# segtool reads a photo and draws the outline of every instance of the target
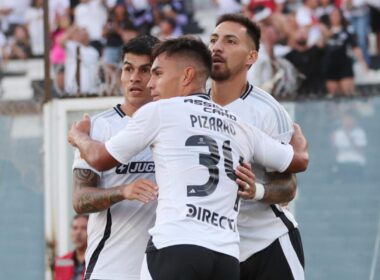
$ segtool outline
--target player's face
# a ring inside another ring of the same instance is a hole
[[[255,51],[254,44],[248,36],[246,28],[238,23],[226,21],[220,24],[216,27],[210,38],[209,48],[212,54],[212,71],[211,76],[213,80],[220,81],[228,80],[231,77],[239,73],[243,73],[245,74],[251,64],[254,63],[257,57],[257,52]]]
[[[121,77],[122,90],[123,90],[126,103],[134,107],[138,108],[152,100],[149,89],[147,88],[147,84],[150,78],[150,74],[151,62],[150,57],[146,55],[139,55],[131,53],[125,53],[123,60],[123,65]]]
[[[182,70],[179,66],[177,62],[175,57],[168,57],[164,54],[160,54],[154,61],[152,67],[151,74],[151,78],[147,86],[150,88],[153,100],[165,99],[173,97],[178,96],[180,92],[180,82],[182,74]]]
[[[87,224],[88,220],[84,217],[79,217],[73,221],[72,224],[71,231],[71,235],[72,241],[76,248],[80,248],[82,249],[86,247],[87,245]]]

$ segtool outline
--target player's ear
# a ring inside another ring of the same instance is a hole
[[[257,61],[258,57],[258,52],[255,50],[251,50],[248,55],[247,64],[247,65],[251,65],[255,63]]]
[[[184,70],[183,75],[182,82],[184,86],[189,86],[187,85],[191,84],[195,77],[195,69],[192,67],[186,67]]]

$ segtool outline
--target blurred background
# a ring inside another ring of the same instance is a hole
[[[228,12],[241,12],[260,24],[262,31],[262,44],[259,60],[250,72],[248,79],[280,100],[295,121],[300,124],[309,142],[311,159],[308,171],[298,176],[298,195],[291,205],[302,234],[306,260],[306,279],[315,280],[325,279],[368,280],[380,279],[380,151],[378,147],[380,133],[380,0],[374,0],[205,0],[48,0],[1,0],[0,8],[0,214],[0,279],[52,279],[53,259],[72,249],[69,233],[71,219],[74,214],[71,204],[72,179],[71,172],[73,150],[66,142],[67,131],[71,123],[85,113],[94,114],[122,102],[119,84],[121,46],[139,34],[152,34],[163,40],[185,34],[195,34],[207,42],[218,15]]]

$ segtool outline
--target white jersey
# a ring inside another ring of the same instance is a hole
[[[250,200],[242,200],[240,211],[238,218],[238,227],[240,234],[240,261],[244,261],[255,253],[267,247],[278,238],[297,226],[297,224],[293,216],[287,209],[277,205],[271,205],[261,202]],[[246,122],[258,128],[273,138],[285,143],[289,143],[293,133],[293,122],[281,104],[277,101],[268,93],[248,83],[247,88],[244,94],[238,99],[224,107],[236,113]],[[269,180],[265,172],[270,170],[266,169],[261,165],[254,163],[253,168],[256,177],[256,181],[260,183],[267,183]]]
[[[125,200],[117,203],[102,212],[90,214],[87,231],[88,235],[88,245],[85,256],[86,268],[86,279],[139,280],[141,265],[149,237],[148,230],[154,225],[155,213],[157,202],[151,202],[146,204],[136,201],[129,201]],[[73,168],[89,169],[100,175],[100,188],[107,188],[129,183],[140,178],[145,178],[155,182],[154,173],[154,164],[150,150],[145,149],[127,162],[105,172],[99,172],[90,166],[76,153]],[[131,119],[122,112],[119,104],[118,106],[92,117],[92,123],[91,138],[104,142],[121,130]]]
[[[155,225],[149,232],[152,236],[152,246],[158,249],[170,246],[183,244],[196,245],[239,258],[239,237],[236,224],[238,210],[237,195],[238,186],[235,181],[234,170],[241,160],[249,161],[254,155],[256,161],[276,170],[285,170],[293,158],[293,148],[289,145],[283,145],[256,129],[239,121],[235,115],[211,102],[205,93],[186,97],[178,97],[150,103],[139,109],[125,128],[117,135],[105,143],[109,153],[120,162],[125,163],[139,151],[151,146],[156,169],[156,178],[159,189],[158,205]]]

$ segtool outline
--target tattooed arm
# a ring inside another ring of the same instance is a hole
[[[296,175],[291,173],[280,173],[274,172],[272,173],[268,173],[269,178],[271,178],[271,182],[264,185],[265,191],[264,197],[261,201],[266,203],[275,204],[287,203],[294,199],[295,195],[296,195],[297,185]]]
[[[144,203],[147,203],[153,200],[157,197],[157,186],[151,181],[144,179],[139,179],[131,183],[104,189],[99,187],[98,189],[100,178],[96,173],[88,169],[83,169],[75,168],[73,174],[74,183],[73,200],[73,208],[78,214],[99,212],[104,210],[116,203],[126,199],[131,200],[138,200]]]

